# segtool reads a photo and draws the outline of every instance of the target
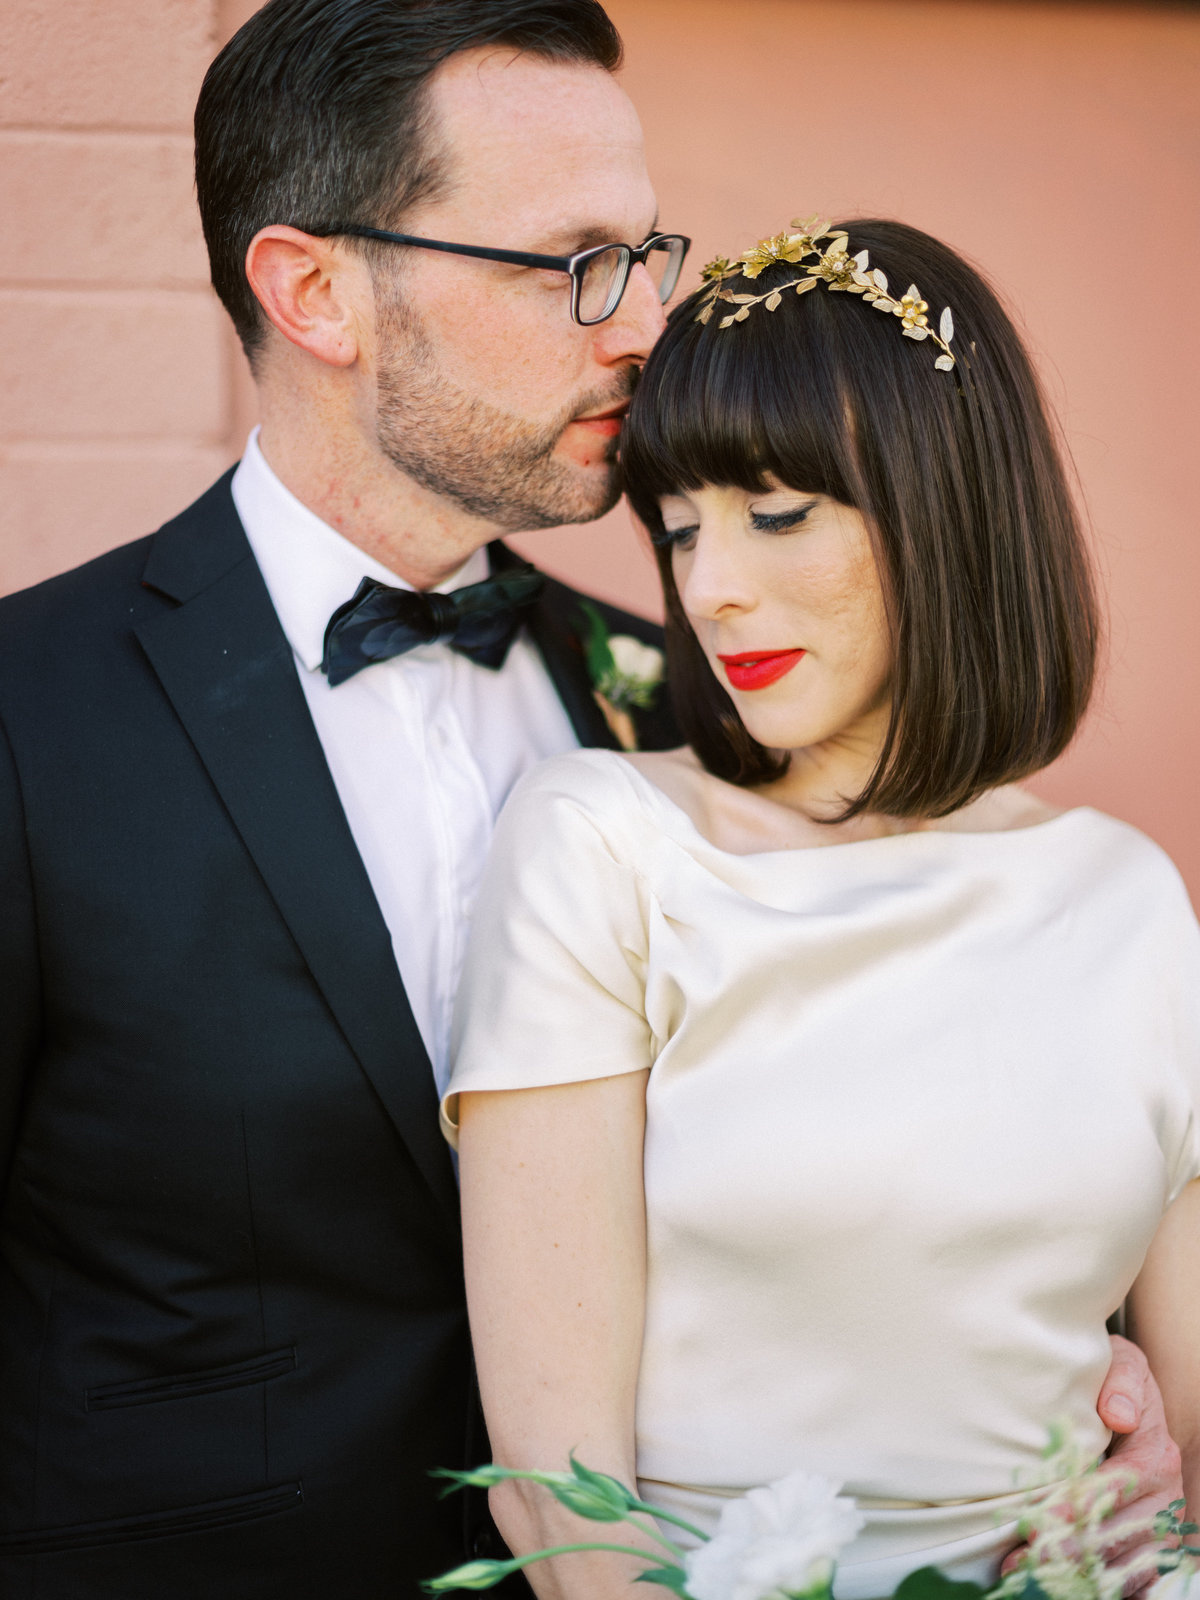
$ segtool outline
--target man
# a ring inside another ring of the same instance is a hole
[[[0,628],[0,864],[6,1190],[1,1219],[0,1591],[9,1600],[368,1600],[403,1594],[464,1554],[461,1506],[438,1501],[426,1472],[487,1450],[470,1436],[470,1374],[452,1167],[435,1125],[453,987],[477,875],[494,814],[521,770],[575,743],[614,743],[586,670],[580,597],[530,580],[496,535],[598,516],[615,502],[618,419],[661,320],[679,244],[552,265],[504,258],[507,251],[557,257],[652,238],[657,219],[634,113],[612,77],[620,43],[595,0],[270,0],[213,64],[198,106],[197,188],[217,287],[251,355],[264,424],[239,468],[158,533],[5,603]],[[1136,1421],[1142,1377],[1135,1361],[1109,1383]],[[673,741],[663,707],[638,718],[644,745]],[[358,227],[468,247],[468,252],[358,235]],[[607,624],[652,642],[654,630],[605,608]]]

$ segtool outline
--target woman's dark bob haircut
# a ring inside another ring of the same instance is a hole
[[[666,602],[669,679],[681,729],[710,773],[739,785],[763,784],[785,772],[788,758],[752,739],[705,658],[681,606],[659,508],[660,497],[709,485],[764,490],[768,475],[801,492],[824,494],[863,513],[874,542],[892,635],[891,717],[882,752],[868,783],[843,812],[932,818],[950,813],[990,788],[1027,776],[1048,764],[1067,747],[1088,704],[1096,668],[1099,628],[1092,579],[1063,462],[1030,363],[1012,323],[980,274],[938,240],[897,222],[864,220],[838,224],[895,286],[917,283],[935,324],[944,305],[953,308],[957,365],[951,373],[934,369],[935,346],[903,337],[898,320],[843,292],[786,293],[774,314],[759,304],[742,324],[696,323],[699,291],[678,307],[648,361],[623,432],[622,458],[629,500],[655,540]],[[800,268],[776,262],[745,288],[758,293],[796,277]]]

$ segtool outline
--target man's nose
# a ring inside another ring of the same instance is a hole
[[[665,312],[656,286],[644,264],[638,263],[632,267],[622,298],[615,312],[606,322],[597,325],[595,346],[598,359],[606,365],[630,359],[644,361],[665,327]]]

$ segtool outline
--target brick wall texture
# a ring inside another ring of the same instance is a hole
[[[191,182],[191,111],[203,76],[223,24],[214,0],[6,0],[0,75],[0,591],[17,588],[151,529],[205,486],[231,458],[234,369],[232,339],[210,288]]]

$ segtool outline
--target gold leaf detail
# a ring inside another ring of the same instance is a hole
[[[733,262],[720,256],[708,264],[702,274],[709,284],[695,320],[709,323],[718,300],[737,308],[719,320],[722,329],[747,319],[750,310],[761,304],[774,313],[782,303],[783,293],[792,288],[799,296],[823,281],[830,292],[853,293],[885,313],[893,313],[900,321],[902,334],[918,343],[931,338],[940,350],[934,365],[940,371],[952,370],[957,360],[948,348],[955,334],[951,308],[943,308],[936,331],[930,326],[929,307],[912,282],[902,297],[892,297],[886,273],[869,265],[869,250],[852,253],[847,229],[835,228],[815,214],[808,218],[793,218],[788,231],[763,239]],[[768,266],[784,262],[797,265],[803,275],[756,294],[734,293],[723,284],[740,276],[744,283],[758,278]]]

